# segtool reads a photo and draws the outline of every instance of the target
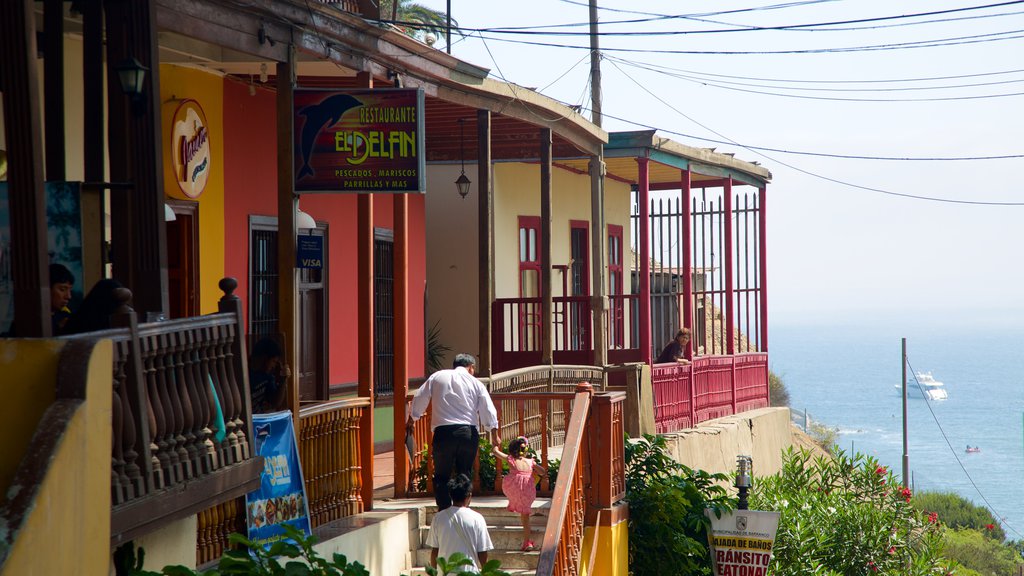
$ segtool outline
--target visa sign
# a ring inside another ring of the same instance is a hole
[[[296,260],[298,268],[309,269],[321,269],[323,266],[323,236],[317,235],[300,235],[297,236],[297,251]]]

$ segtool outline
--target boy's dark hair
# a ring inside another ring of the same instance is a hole
[[[472,481],[466,474],[458,474],[456,477],[448,481],[447,486],[452,501],[456,503],[461,503],[466,501],[472,494]]]
[[[255,343],[253,347],[252,354],[253,358],[260,358],[269,359],[283,356],[283,351],[279,344],[272,338],[268,337],[264,337]]]
[[[57,263],[51,263],[49,266],[49,283],[51,288],[55,285],[61,283],[74,284],[75,280],[74,276],[68,268],[61,264]]]

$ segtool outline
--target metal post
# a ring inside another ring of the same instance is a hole
[[[452,28],[451,7],[451,0],[447,0],[446,7],[446,53],[451,55],[451,32]],[[393,0],[396,7],[398,3],[398,0]]]
[[[738,490],[738,499],[737,510],[748,510],[748,494],[749,490],[752,486],[752,457],[741,455],[737,457],[737,473],[735,486]]]
[[[543,338],[542,364],[549,365],[553,363],[553,347],[554,332],[552,328],[553,311],[552,284],[552,237],[551,233],[552,219],[552,130],[548,128],[541,128],[539,136],[540,143],[541,175],[541,227],[541,274],[542,316],[541,321]]]
[[[479,328],[478,375],[488,376],[493,373],[492,338],[493,322],[491,307],[494,300],[494,203],[491,173],[492,164],[491,143],[491,114],[489,110],[483,109],[477,111],[477,153],[478,173],[477,179],[478,209],[478,282],[479,287],[478,300]]]
[[[602,109],[600,56],[598,36],[598,21],[597,0],[590,0],[589,5],[591,60],[591,97],[592,123],[599,127],[602,127]]]
[[[609,343],[607,323],[608,299],[606,295],[608,291],[607,258],[607,233],[605,209],[604,178],[606,170],[602,155],[593,155],[590,160],[589,170],[591,182],[591,286],[591,322],[594,348],[593,363],[598,366],[607,365]]]
[[[909,466],[908,443],[907,410],[907,349],[906,338],[902,338],[902,407],[903,439],[903,449],[902,462],[903,468],[902,475],[904,488],[909,488]]]
[[[759,237],[758,241],[759,249],[759,292],[760,300],[759,304],[761,337],[759,351],[768,353],[768,293],[767,270],[767,254],[766,243],[767,239],[766,226],[767,222],[766,211],[766,193],[767,183],[759,191],[758,213],[759,221],[758,231]]]
[[[725,318],[725,350],[728,355],[736,354],[735,338],[734,283],[734,275],[733,271],[734,259],[733,229],[732,218],[733,208],[732,195],[733,181],[731,177],[726,180],[723,193],[724,199],[723,217],[724,221],[724,255],[722,259],[722,263],[724,270],[724,288],[725,300],[723,310]]]
[[[638,325],[640,340],[639,344],[643,361],[649,365],[653,364],[651,320],[650,260],[651,256],[649,231],[650,225],[649,158],[637,158],[638,168],[639,241],[640,274],[639,283],[639,318]]]
[[[695,341],[697,337],[695,331],[694,316],[692,238],[691,222],[692,214],[691,172],[687,169],[681,171],[681,201],[682,205],[679,226],[682,230],[681,238],[682,248],[683,318],[683,326],[690,330],[691,338],[687,342],[684,352],[685,358],[692,361]]]

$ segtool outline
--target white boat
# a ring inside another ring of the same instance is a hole
[[[931,372],[918,372],[916,375],[916,382],[913,376],[908,378],[907,387],[908,398],[925,398],[929,400],[946,400],[948,395],[943,382],[935,380]],[[895,385],[898,391],[901,387],[900,384]]]

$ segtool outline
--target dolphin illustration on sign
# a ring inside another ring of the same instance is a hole
[[[337,94],[326,98],[318,104],[306,106],[300,110],[299,114],[305,116],[306,120],[302,129],[300,146],[303,159],[303,164],[295,179],[301,179],[306,176],[314,175],[314,171],[310,165],[311,157],[316,139],[322,130],[336,124],[347,111],[363,105],[361,101],[349,94]]]

